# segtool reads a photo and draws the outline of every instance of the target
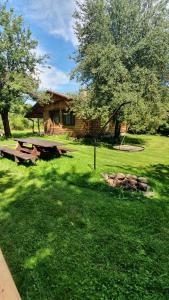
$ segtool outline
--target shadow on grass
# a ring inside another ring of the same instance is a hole
[[[120,139],[119,145],[123,140],[123,144],[126,144],[138,146],[138,145],[141,146],[146,145],[147,141],[142,137],[137,137],[130,135],[131,136],[127,135],[124,138],[123,135]],[[103,136],[99,138],[98,137],[97,143],[97,147],[101,147],[102,146],[113,150],[113,146],[117,144],[112,136]],[[75,139],[74,142],[76,144],[85,145],[89,145],[93,146],[94,144],[94,139],[91,137],[85,137],[87,138]]]
[[[0,189],[0,193],[6,192],[5,191],[9,188],[11,188],[14,184],[15,186],[15,180],[10,172],[4,171],[0,171],[0,182],[1,180]],[[0,200],[1,203],[2,199],[2,197]]]
[[[40,136],[39,133],[35,132],[37,133],[29,132],[20,131],[16,132],[13,132],[12,135],[13,138],[22,138],[35,137],[39,137]]]
[[[22,131],[17,131],[19,132],[12,132],[12,137],[8,138],[4,137],[6,136],[1,136],[0,139],[0,141],[5,141],[12,138],[25,138],[35,136],[40,136],[38,135],[40,134],[31,132],[25,131],[26,132]]]
[[[125,139],[124,140],[123,144],[138,145],[146,145],[147,141],[148,140],[146,140],[142,137],[137,137],[130,135],[131,136],[127,135],[125,137],[121,137],[121,140]]]
[[[169,249],[168,233],[169,223],[168,201],[159,201],[159,199],[147,199],[143,195],[109,189],[102,181],[92,182],[92,173],[78,173],[75,169],[62,175],[54,168],[38,171],[33,167],[29,173],[21,178],[8,174],[0,173],[1,186],[3,194],[1,199],[0,224],[0,238],[1,246],[23,299],[45,300],[66,299],[117,299],[121,297],[125,299],[142,299],[146,297],[150,299],[166,299],[169,291],[168,280],[169,261],[168,257]],[[160,186],[163,182],[167,187],[169,173],[169,166],[158,165],[147,168],[147,175],[153,178]],[[165,173],[165,181],[162,180]],[[5,178],[5,182],[1,179]]]

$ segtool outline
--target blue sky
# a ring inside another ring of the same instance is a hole
[[[68,57],[72,55],[76,48],[76,39],[73,28],[73,20],[72,15],[75,8],[75,0],[8,0],[8,6],[14,7],[16,13],[23,16],[25,25],[30,27],[33,37],[38,40],[39,44],[36,52],[40,54],[46,53],[50,55],[49,64],[51,68],[41,68],[40,70],[41,88],[46,89],[51,89],[60,92],[78,91],[79,85],[74,81],[70,81],[70,77],[69,75],[74,66],[74,62]]]

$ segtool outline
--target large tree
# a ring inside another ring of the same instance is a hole
[[[78,48],[74,58],[76,63],[76,67],[73,72],[73,76],[76,76],[83,86],[88,92],[88,102],[89,108],[98,112],[98,116],[101,116],[102,109],[109,112],[119,104],[131,100],[131,105],[125,107],[116,117],[116,130],[119,134],[118,125],[121,120],[126,120],[130,123],[139,119],[141,123],[147,124],[153,120],[157,122],[160,116],[165,115],[165,108],[168,97],[164,97],[169,79],[169,39],[168,0],[152,0],[148,1],[142,0],[86,0],[79,3],[74,16],[76,21],[75,26],[75,30],[78,40]]]
[[[18,102],[23,101],[24,95],[26,94],[35,96],[38,85],[37,70],[37,65],[43,61],[44,57],[37,56],[35,53],[35,50],[37,46],[37,42],[32,38],[30,29],[25,29],[23,24],[23,20],[21,16],[16,16],[13,9],[7,9],[6,5],[2,4],[0,7],[0,112],[4,128],[5,136],[7,137],[11,135],[9,120],[8,115],[13,106],[17,104]]]

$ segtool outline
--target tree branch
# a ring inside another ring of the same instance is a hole
[[[124,102],[114,109],[114,110],[111,114],[108,120],[101,129],[98,133],[97,136],[99,136],[104,130],[111,120],[118,114],[122,107],[126,105],[131,103],[131,101],[127,101],[129,102]]]

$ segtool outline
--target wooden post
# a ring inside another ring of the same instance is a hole
[[[38,128],[38,132],[40,136],[40,126],[39,117],[37,120]]]
[[[97,140],[95,136],[94,141],[94,170],[96,170],[96,154]]]
[[[63,125],[63,117],[61,108],[60,107],[59,113],[60,121],[60,125]]]

